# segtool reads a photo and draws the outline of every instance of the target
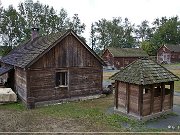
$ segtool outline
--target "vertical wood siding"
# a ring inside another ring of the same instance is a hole
[[[100,93],[102,89],[102,66],[98,60],[72,35],[69,35],[65,38],[48,52],[43,56],[35,63],[30,67],[30,73],[29,71],[30,77],[30,96],[35,98],[35,102],[52,100],[56,100],[66,98],[77,96],[88,96],[88,95]],[[68,82],[69,82],[67,87],[56,87],[55,84],[56,71],[60,71],[65,69],[68,73]]]
[[[19,97],[24,101],[26,102],[27,100],[27,84],[26,71],[20,68],[16,68],[15,71],[15,86],[16,92],[17,92]]]
[[[133,113],[138,114],[138,106],[139,106],[138,102],[139,98],[138,99],[139,95],[139,86],[137,85],[130,84],[129,87],[129,95],[130,93],[129,98],[129,103],[130,101],[129,106],[129,112]]]

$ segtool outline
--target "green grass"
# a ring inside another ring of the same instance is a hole
[[[12,110],[16,110],[21,111],[25,110],[25,109],[24,105],[20,102],[18,102],[16,103],[1,104],[0,106],[0,110],[3,109],[4,110],[8,110],[8,109]]]
[[[174,87],[175,91],[180,92],[180,81],[175,81],[174,83]],[[180,77],[180,69],[171,69],[170,71],[179,77]]]
[[[80,132],[92,132],[90,131],[99,132],[120,132],[133,131],[137,132],[148,131],[166,131],[166,129],[150,129],[146,128],[145,123],[140,121],[133,120],[128,117],[118,114],[112,114],[112,108],[114,103],[114,99],[113,95],[111,95],[106,97],[98,99],[84,101],[64,103],[59,105],[51,105],[30,110],[26,109],[22,103],[17,103],[2,105],[0,105],[0,126],[0,131],[27,131],[27,129],[30,131],[45,131],[55,131],[52,126],[56,126],[59,128],[67,128],[69,132],[77,131]],[[106,81],[110,81],[108,78],[116,72],[105,72],[103,75],[103,79]],[[175,69],[171,69],[172,72],[180,77],[180,70]],[[180,91],[180,82],[175,82],[175,90]],[[9,122],[8,126],[4,126],[8,123],[4,124],[3,125],[3,121],[10,121],[13,120],[13,122]],[[74,129],[69,129],[70,127],[73,128],[80,126],[81,124],[84,128]],[[26,120],[28,116],[28,121]],[[8,118],[11,117],[13,118]]]
[[[84,126],[83,131],[107,132],[138,131],[138,132],[145,131],[160,131],[156,129],[149,129],[145,128],[145,126],[143,122],[138,121],[134,120],[122,115],[118,114],[114,114],[107,111],[108,109],[112,108],[113,104],[113,95],[110,95],[110,96],[103,98],[92,100],[82,101],[76,102],[64,103],[60,105],[51,105],[30,110],[26,109],[21,103],[18,103],[3,105],[0,106],[0,111],[8,111],[12,112],[13,115],[20,114],[20,116],[16,116],[13,118],[17,118],[20,122],[22,116],[30,116],[31,118],[29,119],[30,123],[36,123],[39,125],[41,124],[44,128],[50,125],[46,125],[46,123],[39,123],[35,122],[37,118],[42,119],[44,119],[51,118],[53,123],[57,123],[59,120],[62,121],[71,121],[72,127],[76,122],[76,124]],[[16,125],[12,125],[12,127],[16,127]],[[29,128],[31,128],[31,125],[29,125]],[[24,121],[24,119],[21,120]]]

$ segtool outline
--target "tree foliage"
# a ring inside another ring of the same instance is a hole
[[[59,32],[63,32],[67,30],[68,29],[73,29],[77,34],[81,36],[85,29],[85,24],[81,22],[80,17],[79,19],[78,14],[74,14],[73,18],[68,17],[66,10],[62,8],[57,14],[57,11],[53,8],[43,4],[38,1],[37,2],[33,2],[33,0],[26,0],[23,2],[19,3],[17,11],[12,5],[10,6],[6,9],[0,8],[0,34],[1,40],[3,45],[8,46],[12,48],[16,46],[20,43],[30,38],[31,34],[31,28],[34,27],[39,27],[40,29],[40,35],[46,35],[52,33]]]
[[[91,30],[90,37],[91,41],[90,41],[92,46],[91,47],[93,51],[94,49],[94,48],[96,41],[95,31],[96,33],[95,28],[95,27],[93,23],[91,25]]]
[[[103,49],[107,48],[109,46],[115,47],[119,47],[123,48],[125,47],[130,48],[135,46],[134,41],[135,43],[135,41],[132,35],[133,33],[133,26],[126,17],[124,21],[119,17],[118,18],[114,18],[111,20],[102,19],[96,22],[95,23],[95,32],[96,42],[97,40],[96,48]]]
[[[142,21],[138,26],[130,22],[127,18],[123,19],[120,17],[115,17],[110,20],[103,18],[97,21],[92,23],[91,27],[90,40],[92,47],[97,53],[103,50],[108,47],[116,47],[127,48],[140,47],[144,49],[147,53],[151,55],[155,55],[159,47],[164,44],[180,44],[180,22],[178,16],[169,18],[165,17],[157,18],[151,23],[146,20]],[[81,22],[81,21],[77,13],[70,17],[64,8],[57,12],[54,8],[43,4],[38,1],[36,3],[32,0],[26,0],[23,2],[19,3],[17,10],[13,6],[9,6],[6,10],[0,4],[0,43],[8,48],[5,54],[11,49],[19,44],[24,41],[30,38],[31,34],[31,27],[40,27],[40,35],[46,35],[52,33],[59,32],[63,32],[69,29],[73,29],[85,42],[85,38],[82,37],[82,34],[85,30],[85,24]]]
[[[154,29],[150,28],[149,23],[147,20],[146,20],[142,21],[143,22],[139,25],[137,25],[137,29],[135,29],[135,31],[137,39],[140,39],[141,41],[148,40],[152,37],[153,30]]]
[[[168,19],[165,17],[160,18],[162,19],[156,19],[153,24],[155,25],[154,30],[154,32],[152,36],[149,41],[149,45],[151,46],[151,49],[145,50],[151,55],[156,55],[156,53],[159,47],[163,45],[164,44],[170,44],[174,45],[175,44],[179,44],[180,42],[180,20],[179,22],[178,17],[172,17]]]

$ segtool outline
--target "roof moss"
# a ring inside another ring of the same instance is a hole
[[[148,57],[148,54],[140,48],[119,48],[109,47],[107,48],[114,57]]]
[[[180,45],[167,44],[165,46],[171,51],[176,52],[180,52]]]
[[[1,62],[11,65],[23,68],[29,67],[28,66],[44,53],[50,49],[59,42],[65,37],[69,34],[73,34],[81,43],[81,39],[71,30],[66,31],[68,32],[63,33],[57,32],[59,33],[54,33],[44,36],[39,36],[32,40],[29,40],[23,44],[13,49],[8,55],[4,56],[1,60]],[[83,42],[82,42],[85,47],[89,50],[102,65],[105,65],[104,61],[92,50],[91,50],[89,46]]]
[[[135,61],[123,69],[112,76],[111,75],[110,79],[134,84],[143,85],[158,83],[165,82],[175,81],[179,80],[179,77],[175,75],[171,72],[162,66],[158,64],[151,60],[147,59],[137,59],[139,60]]]

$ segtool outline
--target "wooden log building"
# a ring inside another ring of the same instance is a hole
[[[103,53],[101,57],[102,57],[102,58],[106,64],[108,69],[110,68],[111,69],[120,69],[125,67],[134,61],[140,58],[147,57],[148,57],[148,54],[140,48],[128,48],[108,47]]]
[[[94,95],[101,94],[102,90],[102,86],[103,66],[105,64],[99,56],[86,44],[71,30],[69,30],[63,34],[59,33],[52,34],[45,36],[38,36],[39,28],[32,28],[32,38],[25,43],[12,50],[9,54],[1,59],[1,63],[0,74],[4,82],[6,82],[6,86],[11,87],[17,94],[20,99],[26,104],[28,108],[33,108],[37,105],[45,103],[54,102],[58,102],[66,99],[68,100],[72,100],[72,98],[77,98],[90,96]]]
[[[162,46],[158,49],[157,54],[157,62],[160,63],[169,63],[167,64],[172,63],[180,62],[180,45],[176,45],[166,44]]]
[[[118,72],[111,77],[111,79],[115,80],[115,111],[118,112],[134,117],[138,119],[148,119],[159,116],[160,115],[172,111],[173,107],[174,80],[175,81],[179,80],[179,77],[178,77],[160,65],[151,60],[145,59],[139,59],[128,66],[122,70]]]

